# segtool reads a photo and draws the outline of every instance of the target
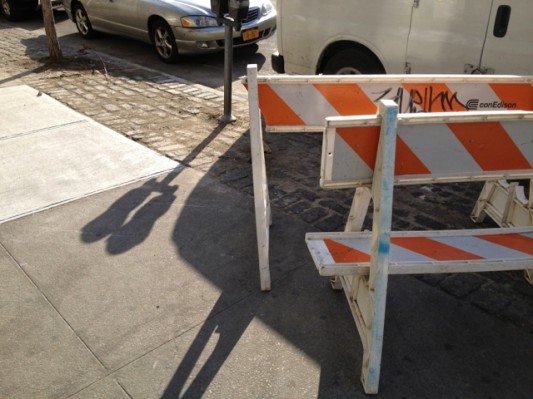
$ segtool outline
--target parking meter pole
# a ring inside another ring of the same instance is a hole
[[[234,23],[233,19],[227,17],[224,18],[225,30],[225,50],[224,73],[224,114],[220,119],[221,122],[227,123],[236,121],[236,117],[232,113],[232,83],[233,53],[233,35]]]

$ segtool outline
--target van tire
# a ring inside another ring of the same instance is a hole
[[[367,52],[354,48],[342,50],[334,54],[327,62],[323,71],[324,74],[384,74],[385,72],[379,62],[372,57]]]

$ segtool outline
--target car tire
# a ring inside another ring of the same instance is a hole
[[[24,18],[29,16],[33,14],[37,8],[38,2],[39,1],[35,0],[28,6],[22,7],[15,2],[15,0],[0,0],[0,13],[5,16],[8,21],[16,21]]]
[[[360,74],[384,74],[385,72],[379,62],[372,57],[365,51],[353,48],[351,49],[344,49],[334,54],[327,62],[323,71],[324,74],[339,74],[343,75]]]
[[[72,12],[77,29],[79,33],[82,37],[86,39],[90,39],[96,36],[96,32],[93,28],[88,15],[82,4],[76,2],[73,7]]]
[[[159,59],[166,63],[173,64],[177,62],[179,58],[179,53],[175,38],[171,28],[166,21],[159,19],[151,23],[150,38],[154,46],[154,48]]]

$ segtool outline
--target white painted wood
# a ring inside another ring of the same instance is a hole
[[[248,65],[247,71],[248,77],[248,90],[250,122],[250,135],[253,179],[255,212],[259,267],[261,290],[268,291],[271,289],[271,282],[269,264],[269,226],[271,222],[271,215],[264,151],[258,93],[257,80],[257,65]]]
[[[483,83],[487,84],[500,82],[505,83],[529,83],[533,80],[533,76],[499,75],[466,75],[444,74],[412,74],[408,75],[389,74],[385,75],[296,75],[259,75],[257,80],[259,84],[264,83],[270,83],[301,84],[309,83],[313,84],[336,83],[397,83],[403,84],[422,83],[426,84],[446,82],[447,83]],[[247,79],[243,78],[243,83],[247,84]]]
[[[367,187],[357,187],[352,203],[350,211],[345,229],[346,232],[356,232],[361,230],[367,213],[372,196],[370,189]]]
[[[450,123],[467,123],[496,121],[500,122],[522,120],[529,121],[533,120],[533,112],[527,111],[467,111],[463,112],[442,112],[420,113],[404,113],[398,115],[398,126]],[[378,126],[382,123],[379,115],[359,115],[357,116],[334,116],[326,118],[326,126],[332,128],[366,126]]]
[[[369,280],[369,299],[361,303],[360,295],[357,300],[365,310],[363,316],[368,313],[368,320],[367,324],[370,330],[370,334],[368,353],[368,359],[363,358],[362,380],[365,392],[369,394],[377,393],[379,384],[387,292],[391,225],[392,221],[392,213],[395,159],[397,128],[398,105],[390,100],[382,100],[379,104],[379,113],[382,120],[379,145],[372,186],[372,196],[374,200],[374,209],[372,243]]]

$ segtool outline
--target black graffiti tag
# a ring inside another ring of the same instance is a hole
[[[406,97],[405,88],[399,87],[394,94],[394,88],[391,87],[381,92],[373,93],[379,95],[374,101],[376,102],[384,98],[390,98],[397,103],[401,112],[405,113],[428,112],[434,112],[435,107],[441,106],[436,111],[453,111],[458,106],[465,110],[468,108],[458,99],[458,93],[445,90],[437,90],[432,86],[428,86],[422,91],[415,89],[410,89]],[[393,93],[393,97],[388,97],[391,92]]]

